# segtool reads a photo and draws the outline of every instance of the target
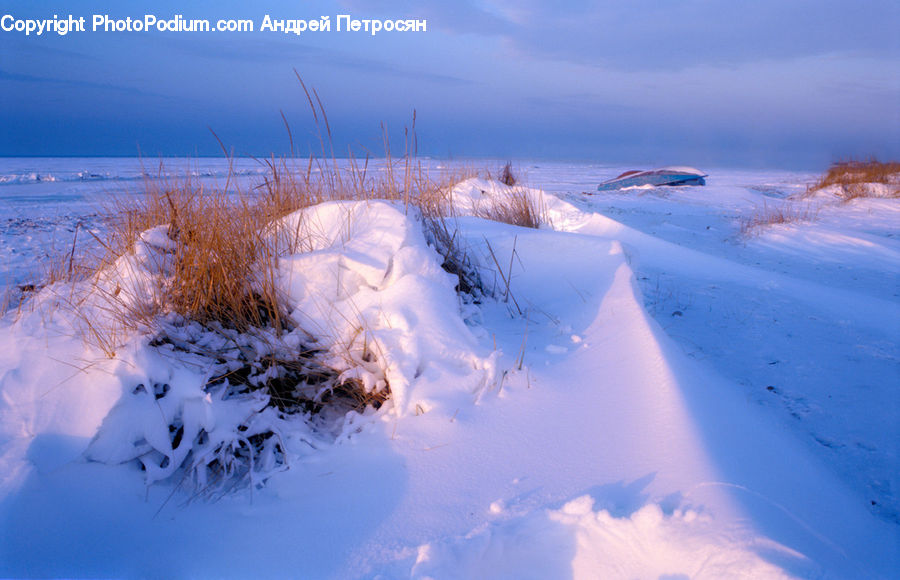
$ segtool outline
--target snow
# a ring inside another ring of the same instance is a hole
[[[125,576],[509,578],[760,577],[890,578],[900,566],[898,356],[900,247],[896,239],[900,210],[896,199],[795,198],[814,177],[799,173],[711,170],[707,187],[659,188],[608,194],[592,193],[598,181],[618,168],[577,164],[526,165],[522,191],[547,213],[549,224],[535,231],[473,217],[482,205],[511,194],[508,187],[485,179],[468,180],[454,188],[455,227],[487,286],[510,288],[477,305],[458,297],[416,213],[386,202],[330,202],[292,215],[272,227],[275,236],[302,228],[313,233],[280,262],[279,283],[301,328],[285,337],[284,347],[313,341],[339,370],[375,391],[390,383],[392,399],[380,409],[348,414],[333,432],[301,419],[254,413],[264,401],[204,391],[214,365],[200,353],[152,347],[146,334],[125,335],[113,359],[79,337],[85,314],[103,303],[86,301],[80,318],[65,306],[89,290],[52,285],[3,318],[0,328],[0,576]],[[129,175],[135,160],[6,160],[8,180],[0,189],[22,223],[1,238],[14,283],[29,283],[27,263],[42,245],[26,223],[73,224],[94,210],[67,197],[72,182],[24,181],[14,176],[87,172]],[[218,441],[237,440],[249,417],[283,437],[283,461],[254,472],[253,485],[206,500],[172,477],[188,448],[174,445],[167,425],[180,421],[186,442],[202,430]],[[170,241],[162,227],[149,230],[103,283],[138,287],[164,275]],[[760,227],[742,237],[739,222],[765,206],[816,207],[815,220]],[[190,344],[215,345],[223,338],[185,325],[177,332]],[[97,195],[100,184],[77,182],[84,199]],[[261,336],[240,348],[270,349]]]
[[[617,517],[604,510],[593,510],[594,499],[587,494],[568,502],[559,509],[533,513],[491,526],[465,537],[421,547],[412,574],[415,578],[444,577],[475,577],[535,579],[564,577],[641,578],[673,577],[672,571],[678,571],[679,577],[700,578],[788,578],[784,571],[744,549],[736,538],[724,538],[709,519],[692,510],[675,510],[668,515],[658,504],[647,504],[628,516]],[[779,547],[762,544],[754,548],[777,551]]]
[[[402,415],[412,410],[431,411],[441,404],[453,410],[451,402],[439,403],[439,399],[455,400],[457,392],[477,394],[494,380],[493,358],[489,352],[481,353],[476,340],[460,316],[447,315],[460,310],[452,276],[440,268],[440,256],[426,244],[421,217],[413,220],[400,209],[381,202],[363,203],[329,202],[290,216],[277,226],[282,232],[309,231],[306,250],[283,259],[280,275],[294,319],[320,342],[330,345],[331,366],[342,367],[344,357],[352,360],[350,374],[362,380],[368,391],[379,390],[389,383],[395,411]],[[373,368],[364,358],[369,350],[382,361]],[[413,383],[428,383],[421,394],[412,391]]]
[[[707,175],[705,173],[693,167],[685,166],[668,166],[660,169],[660,171],[665,171],[679,173],[684,173],[696,175],[705,177]]]

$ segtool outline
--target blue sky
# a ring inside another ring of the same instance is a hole
[[[758,0],[751,2],[688,0],[553,3],[534,0],[362,0],[266,2],[207,1],[107,2],[23,0],[3,3],[0,12],[22,18],[102,14],[123,18],[151,13],[161,18],[251,18],[311,18],[348,13],[358,18],[426,18],[426,33],[306,33],[300,36],[271,33],[80,33],[26,37],[17,32],[0,32],[0,155],[206,155],[220,152],[210,127],[238,154],[282,153],[290,148],[279,110],[288,117],[301,152],[314,145],[311,115],[292,68],[318,91],[327,109],[338,150],[382,152],[381,123],[385,123],[397,148],[415,109],[420,154],[432,156],[571,159],[615,162],[816,168],[843,157],[900,158],[900,4],[893,0]]]

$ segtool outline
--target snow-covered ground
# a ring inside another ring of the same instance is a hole
[[[237,491],[210,502],[162,471],[140,471],[134,457],[170,467],[179,457],[167,428],[173,422],[221,437],[261,426],[236,415],[237,403],[202,389],[212,366],[200,356],[148,346],[150,337],[132,336],[111,359],[76,335],[81,321],[58,306],[63,293],[50,289],[0,324],[0,576],[553,578],[894,577],[900,566],[900,365],[900,199],[857,199],[845,204],[827,194],[799,200],[812,174],[711,170],[707,187],[638,189],[598,194],[596,184],[628,168],[581,164],[519,164],[521,178],[546,209],[551,225],[535,231],[463,215],[453,222],[486,284],[499,292],[479,305],[459,300],[416,216],[389,204],[328,204],[291,217],[316,227],[314,246],[281,261],[280,282],[305,329],[347,369],[369,385],[390,382],[394,398],[379,410],[351,416],[334,431],[316,430],[297,418],[267,418],[265,426],[283,438],[282,454],[265,485]],[[48,243],[71,248],[75,227],[102,233],[99,205],[108,194],[139,189],[142,169],[136,160],[29,160],[0,160],[2,276],[15,285],[33,283]],[[471,179],[454,190],[462,214],[506,192],[495,182]],[[780,208],[813,220],[742,229],[747,220]],[[226,164],[202,159],[190,169],[199,180],[223,180]],[[241,161],[242,180],[253,181],[259,166]],[[134,259],[163,249],[149,237]],[[138,263],[127,271],[154,275]]]

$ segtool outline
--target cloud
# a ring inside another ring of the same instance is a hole
[[[539,0],[490,0],[495,14],[505,14],[510,25],[500,32],[508,48],[515,53],[536,58],[567,61],[630,70],[673,68],[681,69],[704,65],[727,66],[768,59],[787,59],[834,53],[897,58],[900,48],[896,27],[900,19],[900,5],[894,0],[862,0],[849,4],[841,0],[757,0],[753,2],[737,2],[710,0],[687,0],[679,2],[651,0],[633,0],[626,2],[575,2],[564,6]]]

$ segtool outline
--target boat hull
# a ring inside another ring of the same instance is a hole
[[[662,169],[652,171],[630,172],[611,180],[602,183],[597,186],[598,191],[605,191],[621,189],[632,187],[651,186],[704,186],[707,175],[695,170],[689,171],[677,171]]]

